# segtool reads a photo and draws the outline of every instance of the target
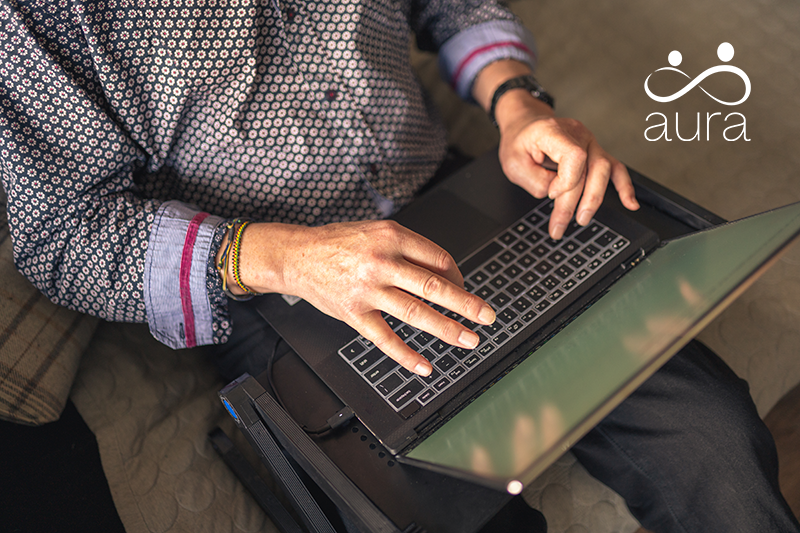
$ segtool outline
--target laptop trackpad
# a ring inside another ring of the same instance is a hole
[[[501,224],[445,189],[436,189],[401,211],[392,218],[404,226],[426,237],[445,249],[458,261],[462,259],[504,228]]]

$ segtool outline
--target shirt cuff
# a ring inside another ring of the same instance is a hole
[[[463,30],[445,42],[439,50],[439,65],[443,77],[462,98],[468,101],[473,101],[471,90],[475,79],[481,70],[492,62],[503,59],[514,59],[528,64],[535,70],[537,59],[535,43],[532,35],[525,27],[515,21],[499,20],[479,24]]]
[[[211,253],[216,229],[224,220],[177,201],[170,201],[161,205],[157,212],[148,243],[145,264],[144,291],[146,312],[151,333],[157,340],[173,348],[185,348],[214,343],[214,316],[207,286],[208,259]]]

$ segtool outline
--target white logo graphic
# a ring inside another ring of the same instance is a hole
[[[645,91],[650,98],[661,103],[671,102],[681,97],[700,84],[703,80],[712,75],[721,72],[727,72],[735,74],[741,78],[745,84],[745,94],[740,100],[733,102],[729,102],[718,99],[701,87],[699,88],[710,97],[717,102],[724,105],[733,106],[743,103],[749,97],[751,90],[751,86],[750,81],[746,73],[739,68],[729,65],[720,65],[707,69],[689,83],[681,90],[669,96],[658,96],[651,92],[648,86],[648,82],[651,76],[656,72],[667,70],[677,72],[689,79],[692,79],[689,75],[676,68],[682,62],[682,56],[680,52],[676,50],[670,53],[668,57],[669,64],[673,67],[665,67],[657,70],[648,76],[644,84]],[[717,54],[720,60],[726,63],[730,61],[734,55],[734,47],[729,43],[725,42],[720,44],[717,50]]]

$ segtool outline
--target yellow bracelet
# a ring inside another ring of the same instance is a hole
[[[237,286],[248,294],[254,296],[263,294],[252,290],[243,283],[240,276],[240,270],[239,258],[241,247],[241,241],[244,230],[250,223],[250,221],[244,221],[239,226],[236,232],[231,249],[231,257],[233,276]]]

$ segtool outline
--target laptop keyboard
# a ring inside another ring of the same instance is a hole
[[[406,344],[432,362],[433,372],[427,377],[421,377],[405,369],[384,354],[365,338],[358,336],[339,350],[341,356],[385,401],[391,408],[406,417],[434,399],[479,366],[480,362],[494,353],[542,315],[550,306],[564,298],[587,280],[613,257],[629,246],[629,241],[601,223],[593,220],[587,227],[580,227],[574,221],[570,223],[562,240],[555,241],[548,237],[548,218],[553,206],[552,202],[545,202],[523,217],[459,265],[465,280],[465,288],[488,302],[496,311],[497,320],[491,326],[481,326],[437,305],[432,307],[476,332],[481,340],[474,350],[452,346],[431,335],[384,313],[387,322]]]

